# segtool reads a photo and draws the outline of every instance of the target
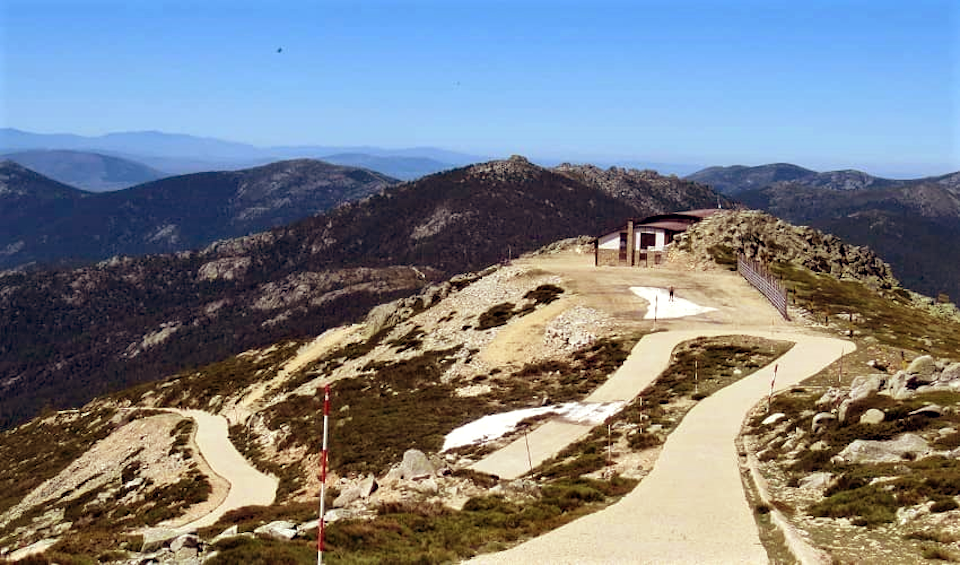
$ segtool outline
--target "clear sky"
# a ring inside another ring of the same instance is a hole
[[[821,170],[852,167],[875,173],[935,174],[960,169],[960,1],[942,0],[563,1],[436,1],[1,0],[0,126],[45,133],[62,132],[95,135],[116,131],[155,130],[215,137],[261,145],[291,144],[433,146],[490,156],[519,154],[572,160],[623,159],[710,165],[792,162]]]

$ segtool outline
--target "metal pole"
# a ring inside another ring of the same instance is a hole
[[[527,430],[525,427],[524,432],[524,436],[527,454],[528,456],[528,463],[530,471],[533,471],[532,460],[527,434]]]
[[[325,522],[324,518],[325,510],[325,489],[327,469],[328,451],[328,423],[330,404],[330,385],[326,384],[324,390],[323,419],[323,434],[321,458],[320,464],[321,466],[320,479],[321,483],[320,488],[319,513],[318,524],[317,561],[318,565],[322,565],[322,556],[324,548],[324,540]]]
[[[768,400],[767,413],[769,414],[771,407],[772,394],[773,394],[778,368],[778,363],[774,368],[773,376],[770,387],[770,392],[768,396]]]
[[[612,428],[611,424],[608,424],[608,454],[607,452],[608,458],[608,466],[612,465]]]

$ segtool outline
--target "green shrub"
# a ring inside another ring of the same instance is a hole
[[[559,295],[563,293],[564,291],[561,287],[551,284],[539,285],[536,289],[527,292],[524,296],[524,299],[531,300],[536,304],[548,304],[558,299]]]
[[[477,324],[477,329],[481,331],[495,327],[505,325],[514,315],[514,304],[509,302],[505,302],[493,306],[479,316]]]

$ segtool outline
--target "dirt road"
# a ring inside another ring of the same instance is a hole
[[[590,515],[505,552],[480,557],[470,562],[480,563],[767,563],[767,557],[743,492],[734,442],[746,412],[769,391],[773,368],[769,366],[700,402],[669,437],[653,470],[632,493],[606,510]],[[840,356],[842,351],[852,352],[854,345],[842,340],[815,336],[778,334],[776,338],[793,340],[797,344],[778,361],[777,389],[789,387],[816,373]],[[720,335],[728,332],[694,330],[656,334],[662,347],[701,335]],[[567,439],[561,434],[557,434],[557,443]],[[547,436],[535,441],[555,441]]]
[[[767,563],[767,557],[742,488],[735,442],[746,412],[769,392],[775,364],[778,368],[776,390],[789,387],[816,373],[842,355],[856,349],[852,343],[807,332],[803,327],[783,321],[766,300],[733,272],[693,273],[681,271],[594,267],[581,259],[570,256],[540,258],[541,268],[563,274],[566,285],[577,289],[581,302],[619,316],[623,325],[649,330],[651,326],[641,320],[648,305],[628,291],[630,286],[676,287],[678,296],[718,310],[685,319],[661,323],[659,327],[670,331],[647,335],[637,344],[626,362],[607,382],[588,397],[588,401],[631,400],[667,366],[672,349],[679,343],[695,337],[740,334],[793,341],[797,344],[781,359],[698,403],[667,440],[653,470],[634,491],[612,506],[504,552],[477,557],[471,563]],[[548,421],[528,436],[534,466],[589,431],[586,427]],[[517,441],[477,463],[474,468],[506,477],[516,477],[530,470],[525,441]]]
[[[194,521],[176,528],[177,531],[188,532],[213,524],[228,511],[248,505],[268,505],[274,502],[279,479],[260,472],[244,459],[229,440],[227,421],[224,417],[197,410],[170,410],[195,421],[197,425],[195,441],[201,455],[207,462],[212,470],[229,483],[229,492],[221,504],[208,514]]]

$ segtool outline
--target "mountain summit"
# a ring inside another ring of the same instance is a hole
[[[246,235],[288,223],[325,210],[347,201],[363,197],[396,183],[395,179],[366,170],[302,159],[282,162],[240,171],[201,173],[166,178],[124,190],[98,194],[84,193],[7,166],[6,192],[20,194],[15,203],[9,195],[0,195],[0,213],[17,216],[0,226],[0,248],[6,246],[17,250],[0,257],[0,268],[10,268],[33,262],[54,263],[64,260],[101,260],[117,254],[129,255],[181,251],[206,245],[217,240]],[[41,206],[37,200],[45,198],[36,191],[42,186],[57,187],[58,194],[71,196],[56,206]],[[16,212],[28,208],[33,211],[28,214]]]

